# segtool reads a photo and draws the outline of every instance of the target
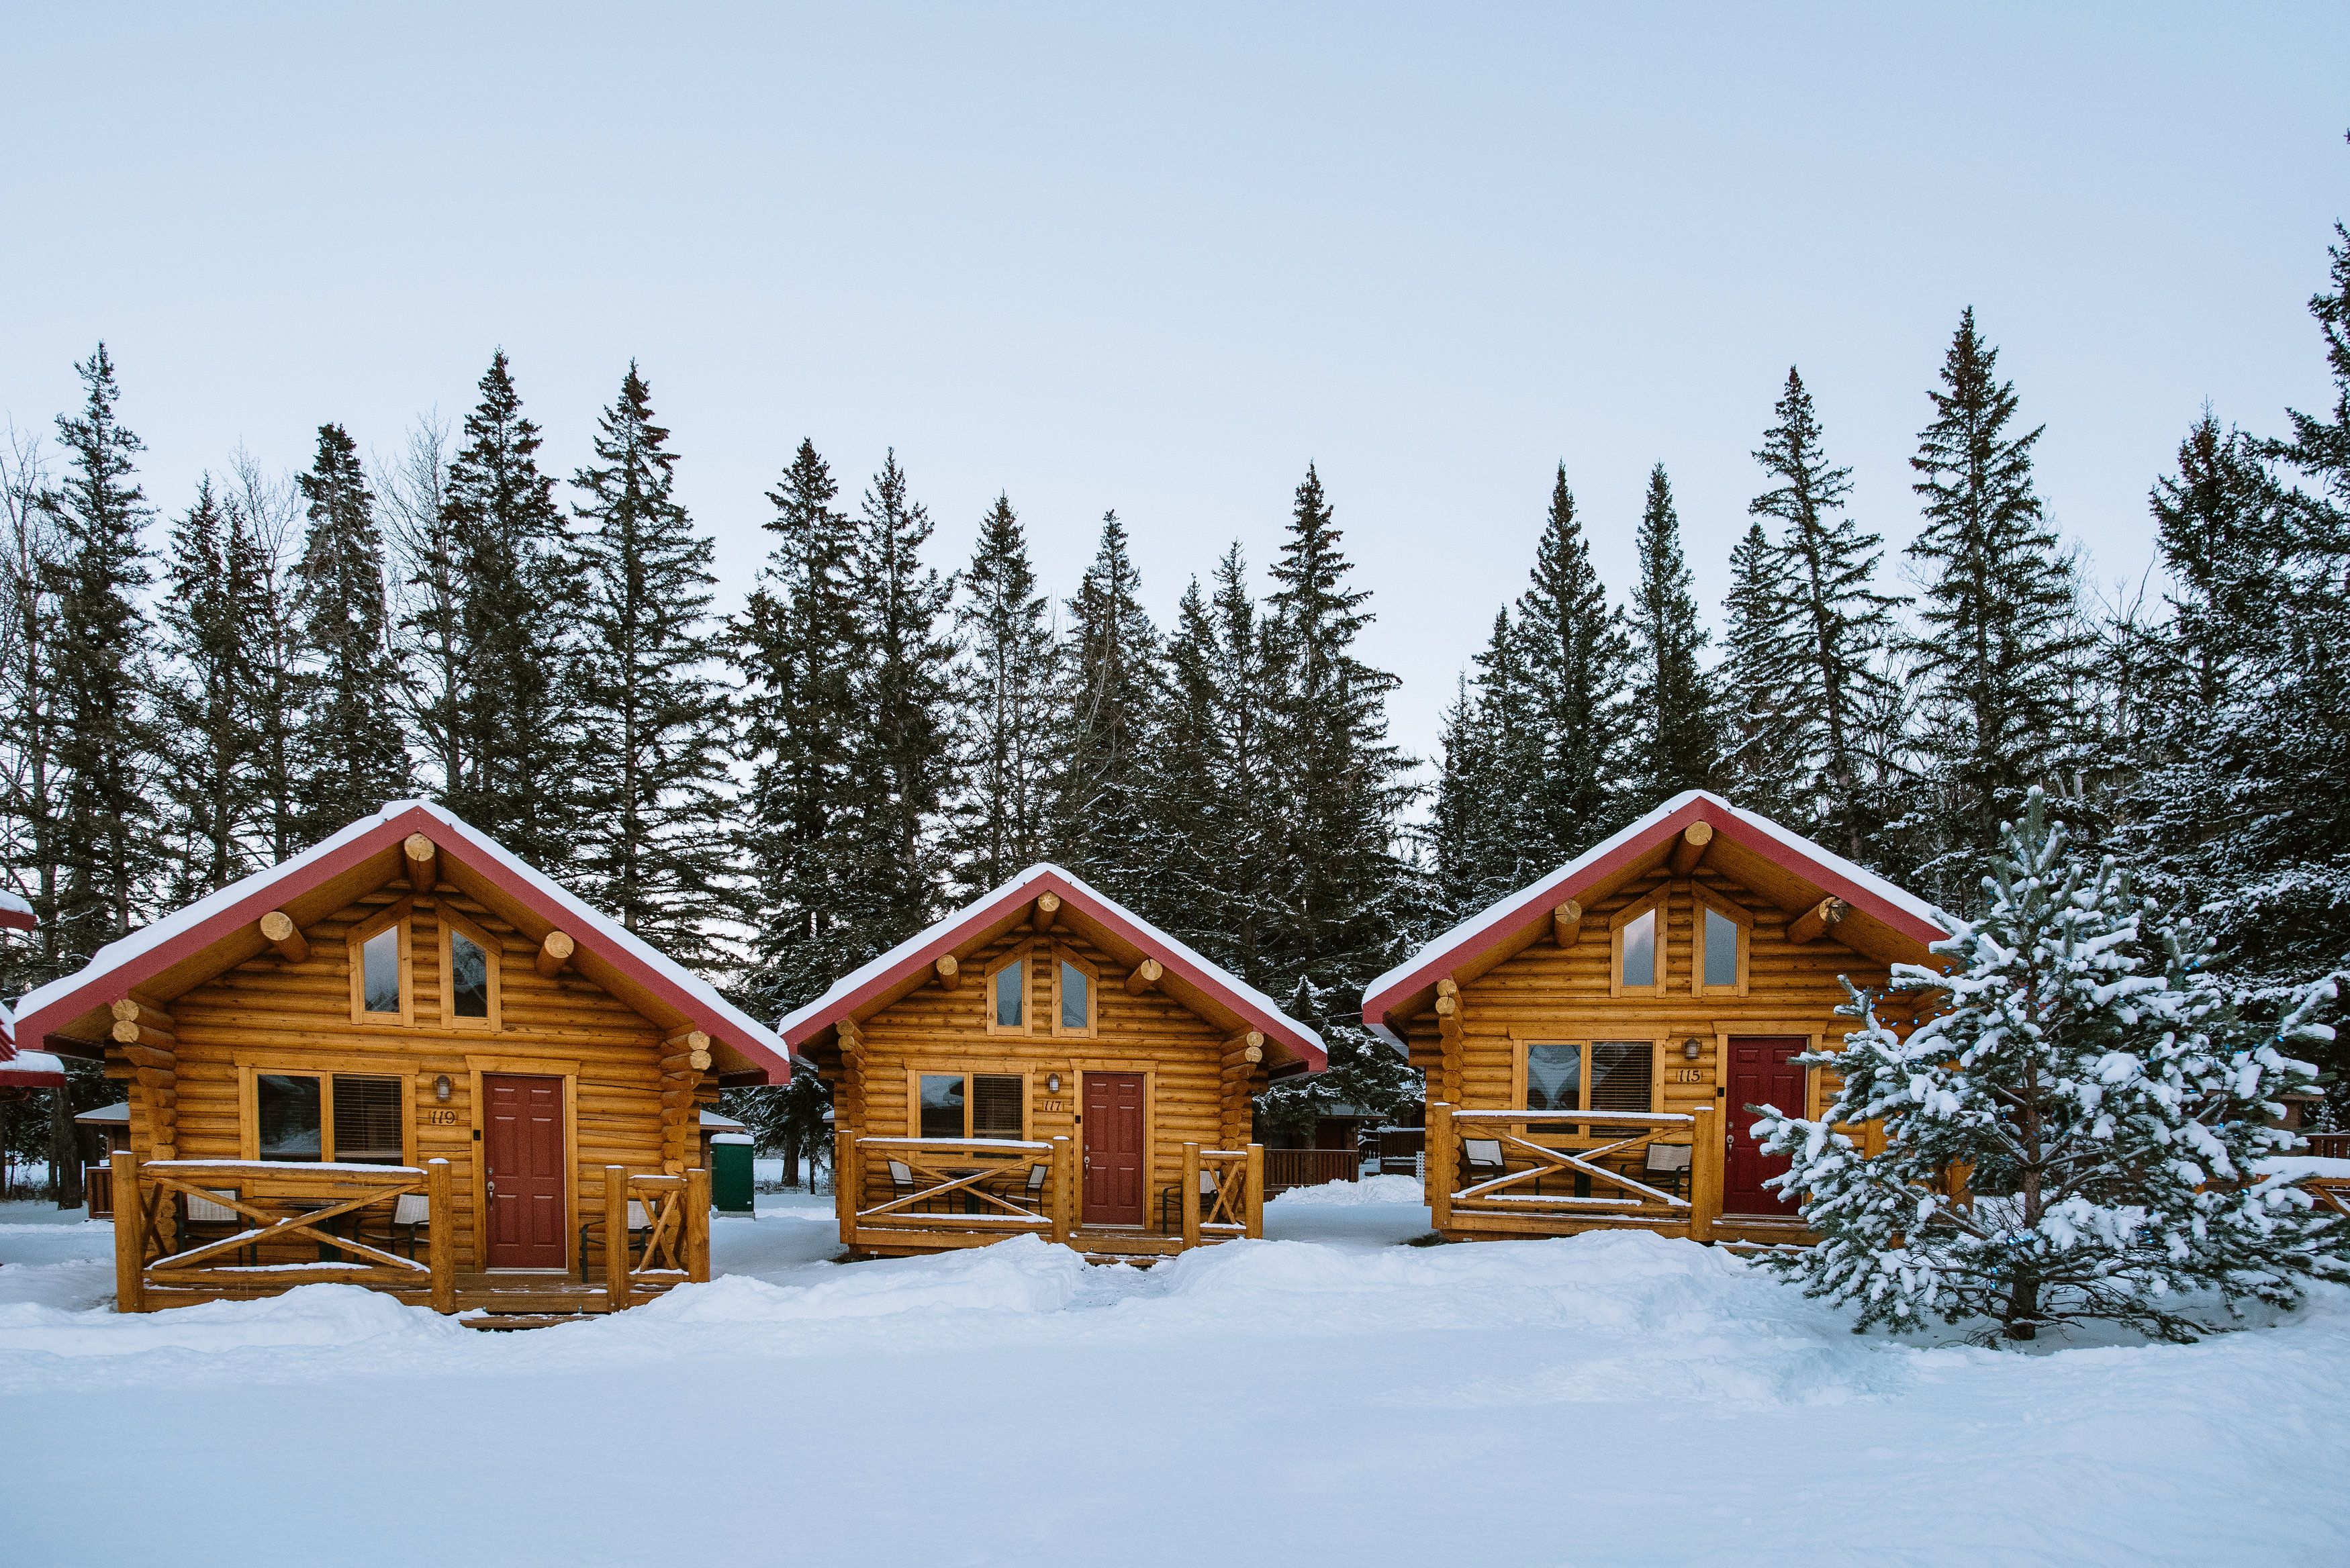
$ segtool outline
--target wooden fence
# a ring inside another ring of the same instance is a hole
[[[678,1283],[709,1281],[709,1174],[698,1167],[681,1176],[630,1173],[624,1166],[606,1166],[604,1214],[606,1303],[608,1311],[622,1311],[643,1294],[657,1294]],[[632,1201],[641,1207],[645,1221],[640,1243],[630,1240],[629,1208]],[[613,1237],[624,1238],[620,1246],[608,1245]]]
[[[913,1242],[932,1246],[981,1245],[1013,1234],[1035,1233],[1060,1243],[1068,1241],[1076,1210],[1076,1161],[1066,1135],[1046,1142],[1002,1139],[933,1139],[859,1136],[851,1128],[836,1133],[835,1198],[843,1241],[852,1247],[889,1246]],[[887,1180],[888,1199],[868,1203],[866,1187]],[[1032,1186],[1031,1171],[1045,1167],[1042,1182]]]
[[[1183,1160],[1180,1189],[1181,1245],[1187,1251],[1211,1241],[1246,1238],[1262,1239],[1266,1151],[1257,1143],[1239,1150],[1206,1150],[1194,1142],[1182,1145]],[[1212,1197],[1203,1191],[1202,1174],[1212,1175]]]
[[[2330,1132],[2326,1133],[2308,1133],[2304,1135],[2308,1147],[2303,1152],[2309,1157],[2333,1158],[2350,1158],[2350,1132]]]
[[[1358,1181],[1363,1158],[1359,1148],[1276,1148],[1264,1150],[1266,1190],[1274,1194],[1292,1188],[1319,1185],[1332,1181]]]
[[[1595,1228],[1640,1229],[1711,1241],[1721,1201],[1722,1149],[1711,1106],[1690,1114],[1590,1111],[1461,1110],[1439,1102],[1429,1108],[1426,1179],[1435,1229],[1524,1235],[1553,1235]],[[1655,1145],[1688,1145],[1692,1149],[1684,1194],[1668,1192],[1646,1179],[1646,1151]],[[1471,1139],[1492,1146],[1500,1162],[1470,1173],[1464,1163],[1463,1144]]]
[[[112,1170],[110,1165],[84,1165],[82,1174],[87,1216],[91,1219],[110,1218],[113,1214],[112,1189]]]

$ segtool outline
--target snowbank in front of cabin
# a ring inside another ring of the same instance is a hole
[[[1342,1180],[1287,1189],[1268,1199],[1268,1209],[1278,1206],[1286,1208],[1356,1206],[1372,1204],[1421,1204],[1425,1199],[1424,1186],[1418,1178],[1396,1175],[1374,1175],[1350,1182]]]
[[[2350,1291],[2326,1287],[2298,1314],[2184,1347],[2085,1335],[2019,1353],[1850,1334],[1846,1319],[1729,1253],[1636,1232],[1435,1248],[1394,1245],[1427,1222],[1388,1179],[1342,1196],[1309,1189],[1268,1204],[1268,1226],[1289,1237],[1201,1250],[1150,1270],[1091,1266],[1033,1236],[938,1257],[837,1264],[824,1227],[784,1215],[713,1225],[718,1279],[619,1316],[521,1334],[485,1334],[344,1285],[131,1318],[18,1299],[34,1226],[0,1233],[0,1433],[12,1455],[11,1560],[97,1560],[169,1549],[185,1565],[250,1562],[254,1496],[268,1495],[277,1539],[333,1539],[339,1563],[600,1563],[769,1558],[816,1564],[1092,1564],[1224,1563],[1418,1567],[1470,1560],[1549,1565],[1732,1561],[1760,1564],[2336,1564],[2350,1560]],[[384,1496],[431,1500],[429,1534],[374,1528]],[[103,1410],[107,1465],[53,1438]],[[355,1485],[278,1487],[270,1478],[317,1476],[324,1455],[354,1464]],[[103,1227],[58,1228],[57,1247],[103,1241]]]

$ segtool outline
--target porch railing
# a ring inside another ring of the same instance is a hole
[[[608,1311],[619,1312],[631,1304],[640,1288],[653,1294],[679,1283],[707,1282],[710,1277],[709,1249],[710,1195],[708,1171],[696,1167],[681,1175],[632,1174],[623,1166],[604,1167],[605,1283]],[[632,1236],[629,1221],[630,1203],[639,1204],[645,1219],[639,1238]]]
[[[974,1238],[1035,1233],[1056,1242],[1068,1241],[1076,1212],[1075,1158],[1066,1135],[1045,1141],[860,1137],[851,1128],[836,1133],[835,1197],[844,1241],[856,1246],[859,1231],[948,1233]],[[877,1174],[888,1180],[888,1198],[869,1202],[866,1188]],[[1041,1166],[1046,1170],[1040,1186],[1030,1186],[1031,1172]],[[889,1171],[893,1164],[903,1168],[902,1177]]]
[[[192,1159],[141,1162],[127,1150],[111,1156],[111,1195],[115,1201],[118,1310],[148,1311],[155,1294],[179,1290],[207,1292],[273,1291],[309,1282],[351,1283],[425,1296],[437,1312],[456,1311],[451,1168],[445,1159],[432,1159],[421,1168],[341,1164]],[[368,1243],[350,1233],[369,1216],[385,1220],[387,1239],[401,1196],[424,1196],[429,1261],[423,1263]],[[191,1215],[206,1208],[234,1215],[244,1225],[225,1235],[184,1245]],[[314,1261],[266,1262],[287,1245],[317,1250]]]
[[[1266,1189],[1274,1194],[1292,1188],[1359,1179],[1364,1156],[1357,1147],[1340,1148],[1275,1148],[1264,1150]]]
[[[2307,1147],[2303,1152],[2308,1156],[2316,1158],[2350,1158],[2350,1132],[2314,1132],[2304,1134]]]
[[[1685,1227],[1692,1240],[1711,1241],[1721,1201],[1722,1152],[1711,1106],[1687,1113],[1581,1111],[1461,1110],[1439,1102],[1429,1108],[1426,1181],[1434,1225],[1440,1231],[1464,1220],[1471,1230],[1481,1221],[1508,1229],[1537,1231],[1543,1221],[1648,1229]],[[1646,1152],[1659,1144],[1690,1147],[1685,1194],[1668,1191],[1649,1179]],[[1464,1168],[1462,1143],[1471,1137],[1498,1144],[1503,1167],[1469,1175]]]
[[[1188,1251],[1208,1241],[1262,1237],[1265,1171],[1264,1148],[1253,1143],[1240,1150],[1209,1150],[1194,1143],[1183,1144],[1180,1201],[1182,1247]],[[1213,1175],[1212,1193],[1203,1192],[1202,1174]]]
[[[91,1219],[110,1218],[113,1214],[111,1166],[107,1164],[87,1164],[81,1168],[87,1216]]]

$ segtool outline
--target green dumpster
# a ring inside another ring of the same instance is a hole
[[[711,1137],[711,1179],[713,1207],[721,1213],[748,1215],[754,1212],[753,1137],[743,1133],[717,1133]]]

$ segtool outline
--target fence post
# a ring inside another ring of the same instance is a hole
[[[452,1166],[446,1158],[435,1158],[427,1161],[427,1241],[432,1311],[445,1314],[456,1312],[453,1264],[454,1227]]]
[[[1070,1239],[1071,1219],[1069,1210],[1070,1165],[1072,1155],[1071,1140],[1067,1135],[1055,1135],[1052,1139],[1052,1167],[1047,1185],[1051,1212],[1051,1240],[1057,1244],[1066,1244]]]
[[[143,1313],[143,1269],[146,1237],[144,1231],[145,1209],[137,1188],[136,1156],[127,1149],[110,1154],[110,1178],[113,1190],[118,1312]]]
[[[1182,1144],[1181,1183],[1180,1196],[1180,1210],[1181,1227],[1181,1246],[1185,1251],[1195,1248],[1200,1244],[1200,1146],[1192,1141]]]
[[[841,1241],[844,1244],[854,1246],[861,1174],[858,1168],[855,1129],[837,1127],[834,1164],[835,1198]]]
[[[1692,1158],[1690,1179],[1690,1239],[1707,1244],[1712,1241],[1714,1223],[1720,1213],[1722,1197],[1723,1140],[1713,1106],[1704,1105],[1695,1107],[1692,1127]]]
[[[1424,1189],[1430,1205],[1433,1228],[1440,1232],[1448,1229],[1451,1220],[1451,1196],[1457,1164],[1453,1149],[1452,1106],[1440,1100],[1429,1106],[1425,1156]]]
[[[685,1263],[688,1282],[707,1282],[710,1278],[710,1173],[706,1168],[690,1168],[685,1174]]]
[[[627,1171],[624,1166],[608,1165],[604,1168],[604,1231],[607,1309],[614,1313],[626,1309],[629,1302],[627,1210]]]
[[[1245,1237],[1261,1240],[1263,1233],[1263,1204],[1264,1149],[1261,1143],[1252,1142],[1247,1147]]]

